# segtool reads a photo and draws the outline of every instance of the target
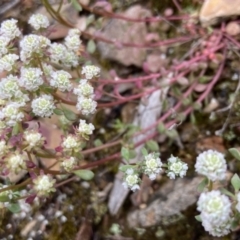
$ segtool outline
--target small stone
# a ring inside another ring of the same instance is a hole
[[[234,36],[238,35],[240,32],[240,25],[238,23],[234,22],[229,22],[231,23],[228,23],[226,27],[226,31],[229,35]]]
[[[215,23],[216,23],[217,18],[222,17],[227,17],[240,14],[240,0],[205,0],[205,1],[200,11],[200,13],[199,17],[202,24],[207,25],[211,25]]]

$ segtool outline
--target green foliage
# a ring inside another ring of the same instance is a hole
[[[209,180],[208,182],[208,178],[204,178],[199,184],[197,188],[198,191],[201,192],[203,191],[208,184]]]
[[[75,172],[73,173],[82,179],[88,181],[92,179],[93,179],[94,175],[94,173],[92,171],[85,169],[81,170],[73,171]]]
[[[94,39],[93,41],[92,39],[88,41],[87,46],[87,51],[91,54],[93,54],[96,50],[96,45],[94,41]]]
[[[128,161],[136,156],[136,154],[135,150],[131,150],[127,148],[123,147],[121,149],[121,154],[122,158],[123,158],[128,162],[130,162]]]
[[[240,188],[240,179],[238,175],[236,174],[235,173],[231,180],[231,183],[234,188],[235,192],[238,192]]]
[[[19,203],[12,203],[8,205],[7,206],[8,210],[12,212],[13,213],[17,213],[21,211],[21,209]]]
[[[146,145],[149,150],[152,151],[156,152],[159,151],[159,147],[157,142],[153,140],[150,140],[146,142]]]
[[[76,10],[80,12],[81,10],[82,12],[82,8],[81,5],[80,5],[78,0],[71,0],[71,3]]]
[[[63,107],[62,111],[64,115],[67,119],[71,121],[75,121],[77,119],[77,115],[72,111],[68,109],[64,108]]]
[[[59,116],[63,115],[63,111],[61,109],[57,108],[56,108],[53,110],[54,114],[55,114]]]
[[[240,153],[238,149],[235,148],[231,148],[227,150],[232,154],[230,155],[234,156],[237,160],[240,160]]]

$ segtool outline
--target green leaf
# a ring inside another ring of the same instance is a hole
[[[204,178],[199,184],[197,188],[198,191],[201,192],[205,189],[204,188],[208,185],[208,178]]]
[[[240,160],[240,153],[238,149],[234,148],[231,148],[227,150],[238,160]]]
[[[236,231],[239,226],[239,220],[238,219],[234,219],[231,224],[232,231],[233,230],[235,230],[236,228]]]
[[[63,113],[61,109],[55,108],[53,111],[55,114],[60,116],[64,114]]]
[[[226,189],[224,188],[223,187],[220,191],[224,194],[230,196],[230,197],[235,198],[235,195]]]
[[[158,124],[157,129],[159,133],[165,133],[166,131],[166,130],[165,126],[162,122]]]
[[[127,169],[130,169],[134,167],[131,165],[121,165],[119,168],[119,170],[123,172],[127,171]]]
[[[150,140],[146,142],[146,144],[149,150],[152,151],[156,152],[159,151],[159,147],[157,142],[152,140]]]
[[[148,154],[148,152],[146,148],[142,148],[141,151],[143,155],[143,156],[147,156]]]
[[[102,141],[100,139],[96,139],[94,142],[94,146],[97,147],[103,145]]]
[[[125,160],[129,160],[130,159],[130,155],[129,150],[128,148],[122,147],[121,150],[121,155]]]
[[[7,206],[8,210],[12,212],[13,213],[17,213],[21,211],[21,209],[19,203],[12,203]]]
[[[88,16],[86,22],[87,27],[88,26],[95,21],[95,16],[96,15],[92,14]]]
[[[74,171],[74,174],[81,178],[82,179],[87,181],[93,179],[94,175],[94,173],[92,171],[84,169],[85,170],[80,170]]]
[[[21,123],[16,123],[12,129],[12,136],[17,135],[19,132],[19,124]]]
[[[240,188],[240,179],[238,175],[236,174],[235,173],[231,180],[231,183],[234,188],[235,191],[238,192]]]
[[[9,201],[9,197],[5,194],[1,194],[3,195],[0,195],[0,202],[8,202]]]
[[[78,11],[82,11],[82,9],[81,5],[80,5],[78,0],[71,0],[71,2],[74,8]]]
[[[195,218],[197,221],[202,222],[202,220],[200,216],[201,215],[196,215]]]
[[[87,51],[92,54],[96,51],[96,45],[94,41],[94,39],[93,41],[92,39],[88,41],[87,46]]]
[[[136,157],[136,151],[134,150],[130,150],[129,153],[129,158],[132,159]]]
[[[77,115],[75,113],[68,109],[64,108],[62,111],[64,115],[67,119],[71,121],[75,121],[77,119]]]

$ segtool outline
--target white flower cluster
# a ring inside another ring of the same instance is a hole
[[[11,40],[11,39],[8,38],[3,36],[0,36],[0,57],[1,57],[6,54],[8,53],[8,46]]]
[[[49,39],[43,36],[32,34],[25,36],[20,42],[20,49],[21,49],[20,53],[20,57],[21,61],[28,63],[34,55],[37,55],[38,57],[42,57],[46,51],[48,46],[50,46],[51,43]]]
[[[0,95],[2,99],[9,99],[16,97],[14,98],[19,97],[23,94],[22,93],[18,84],[18,77],[16,76],[10,75],[5,78],[2,78],[0,84]]]
[[[61,91],[63,92],[66,91],[70,91],[72,88],[72,84],[70,80],[71,76],[72,75],[63,70],[59,70],[52,73],[51,77],[50,84],[52,87],[57,88]]]
[[[77,159],[74,157],[68,157],[70,158],[66,158],[61,162],[61,166],[65,171],[70,172],[73,170],[77,163]]]
[[[144,165],[145,163],[144,169],[144,173],[148,175],[151,180],[157,179],[156,178],[156,177],[162,170],[162,163],[160,159],[156,154],[157,153],[152,153],[145,156],[145,160]]]
[[[73,89],[74,94],[76,94],[78,98],[78,101],[76,106],[78,110],[82,112],[82,114],[87,115],[94,113],[96,110],[97,103],[93,100],[94,98],[94,90],[90,83],[86,79],[82,79],[77,87]]]
[[[140,189],[140,188],[139,184],[140,180],[138,176],[138,174],[136,174],[132,168],[128,168],[130,169],[127,169],[125,176],[125,182],[124,180],[123,185],[125,188],[129,188],[133,191]]]
[[[19,22],[15,19],[10,19],[8,20],[4,20],[6,21],[2,22],[0,29],[0,35],[9,39],[12,40],[17,37],[21,36],[21,33],[17,25],[17,22]]]
[[[19,85],[27,90],[31,91],[35,91],[39,89],[39,88],[44,82],[42,78],[42,73],[41,69],[37,68],[28,68],[22,67],[21,70],[21,75],[19,81]]]
[[[77,134],[78,133],[83,137],[88,139],[88,135],[90,135],[94,132],[92,131],[96,128],[92,125],[94,124],[89,123],[88,125],[86,122],[86,120],[81,120],[80,118],[80,122],[79,120],[80,123],[79,126],[77,130]]]
[[[49,21],[47,17],[41,14],[35,14],[31,16],[28,22],[35,30],[37,30],[41,29],[46,28],[50,25]]]
[[[47,175],[41,175],[34,179],[33,182],[34,186],[33,187],[37,194],[37,196],[41,197],[45,197],[49,195],[52,192],[56,191],[54,186],[56,181],[51,176]]]
[[[55,110],[54,100],[53,102],[53,97],[50,95],[43,94],[43,95],[33,100],[31,105],[33,113],[38,116],[43,117],[50,117],[53,113],[54,108]]]
[[[211,181],[222,180],[225,178],[227,168],[226,161],[223,154],[218,152],[214,150],[208,150],[198,155],[195,167],[196,172],[205,176],[211,180]]]
[[[5,107],[0,110],[0,120],[4,120],[5,124],[8,126],[12,127],[16,125],[16,123],[21,122],[23,120],[24,116],[23,112],[20,110],[20,106],[15,102],[8,103]]]
[[[84,66],[81,73],[84,75],[87,80],[90,80],[96,77],[99,77],[100,72],[100,68],[96,66],[92,65],[86,65],[88,66]]]
[[[15,54],[8,54],[4,56],[0,59],[0,72],[4,71],[8,71],[8,72],[13,70],[13,68],[16,63],[16,62],[19,58],[19,56]]]
[[[42,134],[35,130],[27,130],[26,132],[25,130],[23,137],[27,144],[29,150],[30,149],[35,148],[35,147],[39,147],[43,146],[44,142],[45,139],[43,138]]]
[[[219,237],[226,235],[230,232],[231,224],[232,220],[231,216],[232,212],[231,207],[231,203],[228,197],[222,194],[221,193],[221,192],[217,190],[213,190],[213,191],[201,194],[197,204],[198,206],[198,211],[200,211],[200,216],[204,229],[214,236]]]
[[[9,146],[7,145],[5,140],[1,140],[0,143],[0,157],[4,157],[8,152],[9,150]]]
[[[7,156],[5,160],[6,162],[6,166],[11,172],[18,173],[22,170],[25,170],[27,168],[26,163],[27,158],[26,157],[25,155],[17,151],[18,152],[12,152]]]
[[[78,139],[75,135],[69,135],[63,139],[62,146],[64,152],[67,152],[76,151],[76,152],[80,150],[80,147],[81,145]]]
[[[70,29],[68,34],[65,39],[64,44],[56,43],[52,43],[49,48],[48,53],[49,51],[51,61],[58,64],[62,64],[66,67],[69,68],[78,66],[79,62],[77,51],[79,48],[81,44],[80,35],[80,33],[78,29]]]
[[[177,157],[171,156],[168,160],[168,167],[167,176],[171,179],[175,179],[177,175],[178,176],[182,178],[185,176],[188,169],[188,168],[187,164],[183,162]]]
[[[94,90],[92,86],[87,82],[89,81],[85,79],[81,79],[79,85],[75,88],[74,88],[73,92],[79,97],[93,98],[94,96]]]
[[[74,51],[72,52],[77,52],[80,47],[81,43],[80,36],[80,31],[77,29],[70,29],[68,34],[65,39],[65,44],[69,50]]]

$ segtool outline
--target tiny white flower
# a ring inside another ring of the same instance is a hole
[[[50,24],[48,18],[45,16],[41,14],[35,14],[31,16],[28,22],[35,30],[38,30],[42,28],[47,28],[49,25]]]
[[[202,224],[206,231],[207,231],[214,236],[222,236],[227,234],[230,232],[231,222],[231,216],[232,212],[231,207],[231,202],[228,197],[222,194],[221,193],[221,192],[217,190],[212,190],[214,191],[203,193],[201,194],[197,204],[198,206],[198,211],[200,211],[200,215],[202,222]]]
[[[94,129],[95,129],[94,125],[90,123],[88,124],[87,125],[86,120],[80,120],[80,122],[79,126],[77,130],[77,132],[83,136],[90,135],[92,134]]]
[[[94,113],[96,110],[97,102],[89,98],[81,97],[80,98],[79,96],[78,101],[76,106],[79,111],[84,115],[88,115]]]
[[[10,75],[5,78],[2,78],[1,82],[0,83],[0,95],[2,99],[10,99],[14,97],[18,97],[23,93],[20,90],[18,83],[18,77],[16,76]]]
[[[68,36],[73,36],[78,35],[79,37],[81,33],[79,29],[75,28],[74,29],[70,29],[68,33]]]
[[[168,171],[167,176],[171,179],[175,179],[176,176],[180,176],[182,179],[186,174],[186,172],[188,168],[187,164],[183,162],[177,157],[171,156],[168,160]]]
[[[127,176],[128,175],[132,175],[134,172],[135,171],[131,168],[128,168],[126,171]]]
[[[53,98],[51,95],[49,95],[43,94],[43,95],[33,100],[31,105],[33,113],[38,116],[43,117],[49,117],[53,114],[53,110],[55,109]]]
[[[56,71],[51,74],[51,78],[50,83],[51,86],[57,88],[61,91],[63,92],[66,91],[70,91],[72,88],[72,84],[70,80],[73,77],[69,73],[63,70],[58,70],[60,71]]]
[[[41,175],[37,177],[37,178],[33,180],[34,188],[34,189],[39,197],[45,197],[49,195],[52,192],[56,191],[54,186],[56,181],[51,176],[47,175]]]
[[[54,71],[53,67],[52,66],[45,63],[42,64],[43,68],[43,72],[47,79],[49,80]]]
[[[9,146],[7,145],[5,140],[1,140],[0,143],[0,157],[6,156],[9,151]]]
[[[23,120],[24,116],[24,114],[19,110],[19,106],[18,104],[14,102],[9,102],[0,112],[0,119],[3,120],[3,118],[7,126],[15,126],[17,122],[21,122]]]
[[[0,72],[5,71],[11,71],[16,63],[16,62],[19,58],[19,56],[15,54],[8,54],[4,56],[0,59]]]
[[[22,107],[26,106],[26,102],[30,101],[30,99],[28,95],[21,92],[20,93],[15,95],[13,99],[13,101],[18,107]]]
[[[10,38],[2,36],[0,36],[0,57],[1,57],[6,54],[8,53],[8,49],[7,47],[9,43],[11,40]]]
[[[140,189],[139,184],[138,184],[140,180],[139,179],[138,175],[133,173],[134,174],[127,174],[125,177],[125,183],[124,181],[123,185],[125,188],[129,188],[133,191],[138,190],[136,189]]]
[[[68,51],[67,50],[66,46],[62,45],[64,44],[58,43],[52,43],[49,48],[50,57],[51,61],[55,63],[59,63],[60,61],[64,61],[65,58]]]
[[[82,72],[81,73],[86,76],[84,77],[89,80],[95,77],[99,77],[100,72],[100,68],[96,66],[92,65],[86,65],[88,66],[84,66],[82,69]]]
[[[144,173],[148,175],[151,180],[153,180],[155,179],[157,174],[159,174],[162,170],[162,163],[159,157],[157,157],[155,153],[152,153],[145,156],[144,169]]]
[[[21,50],[20,53],[20,57],[23,62],[27,62],[32,59],[31,58],[33,54],[37,54],[40,56],[42,56],[47,47],[51,44],[50,40],[47,38],[46,37],[33,34],[32,34],[25,36],[20,42],[20,46]]]
[[[195,167],[196,172],[205,176],[209,178],[211,181],[222,180],[225,178],[226,174],[227,166],[226,161],[223,154],[213,150],[208,150],[198,155]]]
[[[79,48],[81,44],[81,41],[79,35],[67,35],[65,39],[65,44],[70,51],[77,51]]]
[[[77,137],[73,135],[68,135],[68,136],[64,138],[62,143],[63,151],[80,151],[80,149],[81,145]]]
[[[92,98],[94,95],[94,88],[87,82],[89,81],[85,79],[81,79],[79,84],[75,89],[74,87],[73,93],[77,95],[79,97],[87,97]]]
[[[44,82],[42,78],[42,71],[38,68],[28,68],[22,67],[21,70],[21,75],[19,81],[19,85],[27,90],[31,91],[35,91],[39,89],[39,88]]]
[[[17,25],[17,22],[19,22],[15,19],[8,19],[10,20],[6,20],[2,22],[0,30],[0,35],[1,35],[8,38],[12,40],[13,39],[20,36],[21,34],[21,33]]]
[[[79,64],[79,57],[74,52],[70,51],[66,51],[66,52],[63,59],[61,59],[62,64],[66,67],[69,68],[73,67],[77,67]]]
[[[31,149],[35,147],[39,147],[43,146],[44,142],[44,138],[43,138],[42,134],[35,130],[26,130],[28,131],[24,131],[23,137],[25,140],[29,148],[30,149]]]
[[[61,162],[61,166],[65,171],[70,172],[73,170],[77,163],[77,159],[73,157],[68,157],[70,158],[66,158]]]
[[[12,152],[6,157],[5,162],[6,160],[6,167],[12,172],[17,173],[21,171],[21,170],[25,170],[27,168],[26,164],[26,160],[27,160],[26,156],[22,154],[19,152]]]

